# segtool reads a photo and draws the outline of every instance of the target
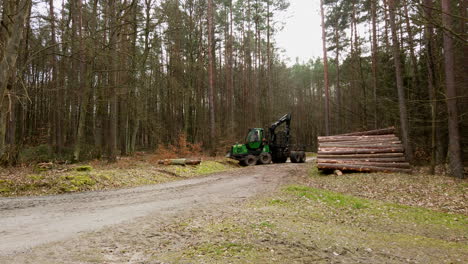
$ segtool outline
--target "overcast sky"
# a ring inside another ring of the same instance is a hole
[[[290,0],[290,5],[289,10],[278,18],[285,23],[284,28],[276,37],[277,45],[281,48],[285,49],[285,56],[290,58],[289,65],[295,64],[296,58],[305,62],[314,57],[322,57],[322,49],[320,19],[320,0]]]

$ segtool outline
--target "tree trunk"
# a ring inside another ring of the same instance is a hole
[[[11,35],[6,37],[5,45],[2,52],[3,57],[0,63],[0,110],[2,114],[0,116],[0,156],[2,156],[5,146],[5,140],[7,117],[6,113],[8,108],[4,98],[12,99],[7,96],[11,87],[9,87],[10,79],[12,72],[16,70],[16,63],[18,56],[19,45],[23,34],[23,30],[27,17],[28,12],[27,11],[31,2],[30,0],[22,0],[17,5],[16,11],[9,15],[15,14],[11,18],[12,24],[10,30]]]
[[[377,93],[377,81],[378,71],[377,58],[378,54],[377,37],[377,17],[376,19],[377,13],[376,15],[377,11],[376,4],[377,6],[377,0],[371,0],[371,9],[372,31],[372,82],[373,86],[374,108],[374,129],[377,129],[378,125],[377,112],[378,108]]]
[[[117,85],[116,60],[117,56],[116,47],[116,42],[117,30],[119,30],[117,27],[118,22],[117,22],[115,2],[110,0],[108,6],[109,14],[109,45],[108,43],[109,49],[108,61],[109,69],[109,94],[109,112],[108,135],[108,162],[115,162],[117,159],[117,112],[118,114]]]
[[[428,90],[431,108],[431,144],[430,148],[431,152],[430,173],[433,174],[435,173],[436,159],[436,142],[437,120],[436,122],[437,114],[437,107],[436,92],[436,88],[434,80],[434,68],[433,49],[434,45],[433,40],[432,10],[433,6],[433,0],[424,0],[424,11],[426,18],[427,22],[425,28],[425,33],[426,57],[427,74],[428,78]]]
[[[88,107],[89,97],[89,91],[91,87],[92,83],[90,75],[88,72],[86,53],[85,50],[86,50],[84,42],[83,29],[82,21],[87,21],[85,17],[83,20],[82,0],[77,0],[77,10],[75,10],[77,13],[77,26],[79,41],[79,56],[80,60],[79,65],[80,65],[79,69],[80,77],[79,83],[80,89],[80,95],[81,103],[79,107],[79,112],[77,133],[73,156],[74,161],[80,161],[80,154],[82,145],[86,143],[84,141],[85,135],[85,124]],[[94,56],[91,54],[91,58]]]
[[[455,177],[464,178],[463,166],[461,156],[460,138],[458,120],[458,116],[455,81],[454,70],[454,52],[452,34],[451,36],[452,28],[452,17],[450,5],[451,0],[441,0],[442,10],[442,22],[444,29],[443,37],[444,46],[443,44],[444,52],[445,76],[446,93],[447,99],[446,98],[448,113],[449,146],[449,158],[451,174]]]
[[[392,40],[394,63],[396,77],[396,81],[398,94],[399,107],[402,138],[405,148],[405,152],[408,160],[412,160],[412,151],[409,137],[408,128],[407,105],[406,107],[405,89],[404,85],[403,80],[402,66],[400,58],[400,49],[395,20],[395,0],[388,0],[389,8],[390,21]]]
[[[325,99],[325,132],[326,136],[330,135],[330,131],[329,122],[330,118],[329,113],[330,113],[329,108],[329,88],[328,67],[327,51],[326,42],[326,36],[325,19],[323,3],[323,0],[320,0],[321,19],[322,35],[323,54],[324,72],[324,77]]]
[[[403,1],[403,8],[405,17],[405,21],[408,37],[408,45],[410,54],[411,64],[410,71],[412,76],[412,82],[413,86],[412,89],[416,93],[420,92],[419,91],[419,77],[417,59],[415,53],[413,31],[410,24],[410,19],[408,13],[408,0]]]
[[[213,0],[208,0],[208,11],[207,15],[208,17],[208,58],[209,62],[208,69],[209,87],[208,91],[209,101],[209,114],[210,136],[210,147],[213,155],[214,153],[214,149],[216,146],[216,135],[215,112],[215,103],[214,92],[215,94],[214,88],[215,82],[214,77],[215,71],[214,67],[215,61],[215,53],[214,49],[215,45],[214,39],[213,8]]]

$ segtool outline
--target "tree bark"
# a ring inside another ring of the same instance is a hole
[[[412,160],[412,151],[409,137],[408,126],[408,121],[407,108],[405,94],[405,89],[403,79],[402,66],[400,58],[400,46],[397,33],[397,29],[395,21],[395,0],[388,0],[389,8],[390,21],[392,40],[394,63],[396,77],[396,81],[398,94],[399,107],[400,119],[400,123],[402,135],[402,139],[405,147],[405,152],[408,160]]]
[[[16,12],[7,15],[13,15],[11,19],[12,23],[10,30],[10,35],[6,37],[5,45],[2,52],[3,56],[2,60],[0,62],[0,110],[2,114],[0,116],[0,156],[2,156],[5,148],[5,142],[7,117],[6,112],[12,110],[6,107],[5,99],[11,87],[9,87],[10,78],[12,73],[15,69],[18,56],[19,45],[23,34],[23,30],[27,17],[29,6],[32,2],[29,0],[21,0],[17,5]],[[11,101],[11,98],[6,99]]]
[[[442,10],[442,24],[444,28],[443,37],[444,58],[445,72],[446,98],[448,113],[449,146],[449,156],[450,170],[453,177],[464,178],[463,164],[462,162],[461,155],[460,138],[458,121],[457,98],[455,83],[454,68],[454,54],[453,39],[451,34],[452,28],[452,17],[450,5],[450,0],[441,0]]]
[[[423,9],[427,20],[425,27],[425,31],[426,59],[427,72],[428,80],[427,79],[428,87],[428,91],[431,108],[431,143],[430,150],[431,154],[430,171],[431,175],[435,173],[436,159],[436,148],[437,114],[437,108],[436,87],[434,79],[434,65],[433,50],[434,46],[433,39],[432,11],[433,5],[433,0],[424,0],[424,5]]]
[[[116,58],[118,58],[116,55],[116,40],[118,28],[117,27],[117,17],[115,3],[114,1],[109,1],[108,6],[109,14],[109,44],[108,42],[109,50],[108,59],[109,71],[108,75],[109,81],[109,109],[108,139],[108,162],[115,162],[117,159],[117,125],[118,121],[117,114],[118,111],[117,88]]]
[[[213,0],[208,0],[208,14],[207,12],[208,20],[208,69],[209,87],[208,91],[209,101],[209,115],[210,135],[211,139],[210,140],[210,147],[213,155],[214,153],[214,149],[216,146],[216,134],[215,111],[215,100],[214,95],[215,91],[214,90],[215,82],[214,78],[215,72],[214,66],[215,62],[215,54],[214,50],[215,44],[214,39],[213,8]]]
[[[377,37],[377,9],[376,4],[377,6],[377,0],[372,0],[370,1],[371,7],[372,32],[372,82],[373,86],[374,108],[374,128],[377,129],[378,125],[377,113],[378,109],[377,88],[377,81],[378,69],[377,58],[378,54]]]
[[[320,0],[321,19],[322,35],[323,56],[324,72],[324,77],[325,99],[325,132],[326,136],[330,135],[330,129],[329,125],[330,121],[329,100],[329,87],[328,66],[327,49],[326,42],[326,38],[325,17],[323,4],[323,0]]]
[[[80,60],[79,65],[80,65],[79,69],[80,77],[79,83],[80,89],[80,95],[81,103],[79,107],[79,113],[78,122],[77,133],[73,156],[74,161],[80,161],[80,154],[82,146],[85,142],[84,143],[85,131],[85,124],[88,106],[89,98],[89,91],[91,87],[92,83],[91,78],[88,73],[87,60],[86,56],[83,32],[83,27],[82,22],[88,20],[83,19],[83,15],[82,0],[77,0],[77,10],[75,10],[77,14],[77,26],[79,42],[79,56]],[[90,56],[92,59],[93,55]]]

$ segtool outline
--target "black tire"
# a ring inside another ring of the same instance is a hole
[[[302,163],[305,163],[306,161],[306,157],[305,152],[302,152],[301,155],[300,161],[298,162]]]
[[[267,164],[271,163],[272,159],[272,157],[270,153],[263,152],[265,153],[261,153],[258,160],[259,162],[259,164]]]
[[[258,158],[253,155],[248,155],[238,163],[242,166],[251,166],[256,164],[258,159]]]
[[[241,159],[240,161],[239,159],[239,165],[242,166],[247,166],[246,162],[245,164],[245,159]]]
[[[294,163],[299,163],[300,161],[300,153],[295,152],[291,152],[290,157],[291,162]]]

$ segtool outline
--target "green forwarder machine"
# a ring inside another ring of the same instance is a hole
[[[268,133],[266,136],[263,128],[254,128],[250,129],[247,135],[245,144],[237,144],[232,146],[227,156],[227,157],[238,160],[240,165],[245,166],[249,166],[257,164],[282,163],[286,163],[288,156],[293,163],[304,163],[306,158],[304,150],[292,150],[293,146],[290,143],[290,130],[291,114],[286,114],[268,128]],[[281,124],[285,123],[285,127],[284,131],[274,132]]]

